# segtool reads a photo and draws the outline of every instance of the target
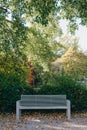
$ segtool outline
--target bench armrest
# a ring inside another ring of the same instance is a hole
[[[70,100],[67,100],[67,108],[71,109],[69,108],[71,108],[71,104]]]
[[[20,101],[22,100],[17,100],[16,103],[16,107],[19,107],[20,105]]]

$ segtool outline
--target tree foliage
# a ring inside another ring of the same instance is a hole
[[[67,34],[61,35],[62,36],[58,38],[58,44],[59,42],[61,46],[62,44],[61,48],[58,48],[57,52],[59,57],[61,57],[70,47],[74,49],[75,50],[79,50],[78,38],[74,35],[73,35],[69,32],[65,33]],[[58,58],[58,57],[57,56],[57,58]]]
[[[58,18],[62,18],[60,17],[70,20],[72,24],[70,25],[74,27],[72,28],[76,28],[76,24],[75,24],[77,21],[77,19],[80,19],[81,22],[79,23],[86,25],[87,25],[87,1],[85,0],[77,0],[79,1],[75,0],[47,0],[49,1],[45,0],[18,0],[20,1],[16,0],[12,1],[13,0],[2,0],[0,6],[1,9],[0,10],[2,13],[2,9],[1,11],[2,8],[4,12],[9,12],[10,9],[11,12],[13,16],[14,14],[14,17],[18,17],[16,16],[23,18],[23,17],[27,18],[31,15],[34,21],[38,21],[36,22],[41,23],[45,25],[48,23],[48,17],[50,13],[53,13],[54,15],[58,15]],[[15,15],[16,14],[18,15]]]
[[[69,48],[67,52],[61,57],[62,61],[63,69],[64,67],[65,72],[73,78],[75,79],[79,79],[85,77],[87,77],[87,55],[86,55],[80,51],[77,51],[71,48]]]
[[[0,4],[0,42],[1,50],[0,52],[1,70],[8,73],[12,72],[16,73],[16,72],[20,74],[23,70],[26,61],[26,57],[25,53],[26,49],[26,47],[28,52],[30,59],[31,58],[42,63],[46,63],[52,60],[55,55],[56,57],[59,48],[63,47],[61,44],[55,41],[55,37],[60,35],[60,30],[57,23],[57,20],[61,18],[65,18],[69,20],[74,24],[76,23],[76,19],[79,18],[86,26],[86,9],[85,5],[87,2],[84,0],[85,1],[79,0],[80,1],[66,0],[58,0],[60,1],[54,0],[13,0],[2,0]],[[27,27],[27,23],[31,22],[33,26],[30,28]],[[21,71],[19,71],[19,67]]]
[[[6,72],[4,73],[9,73],[11,72],[16,73],[16,72],[20,74],[22,71],[23,73],[23,71],[22,67],[24,66],[24,62],[25,56],[23,52],[24,46],[25,46],[26,32],[26,27],[25,27],[23,22],[19,17],[17,14],[12,12],[11,20],[8,19],[9,11],[5,9],[9,9],[2,6],[0,6],[4,8],[0,9],[1,13],[0,14],[0,46],[1,48],[0,53],[1,71]],[[8,2],[4,1],[1,3],[2,5],[6,4],[6,6],[10,3]]]
[[[62,44],[58,43],[55,39],[56,37],[60,37],[62,35],[62,31],[60,27],[59,26],[58,22],[57,21],[55,17],[53,21],[52,18],[53,15],[50,15],[48,25],[46,26],[44,26],[39,23],[40,24],[34,23],[32,23],[30,28],[28,30],[28,35],[27,35],[28,37],[26,43],[27,41],[27,45],[25,50],[26,54],[28,57],[29,58],[33,61],[31,62],[35,61],[35,62],[40,64],[38,65],[41,65],[45,67],[47,65],[54,59],[57,54],[56,55],[56,50],[57,52],[59,47],[61,48],[63,47]]]
[[[75,27],[76,25],[75,24],[77,19],[80,19],[81,22],[80,23],[84,25],[87,25],[87,8],[86,4],[87,6],[87,1],[85,0],[60,0],[60,6],[61,12],[63,17],[69,20],[71,20],[72,24],[71,25]]]

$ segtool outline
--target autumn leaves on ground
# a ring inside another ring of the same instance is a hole
[[[23,113],[23,114],[19,122],[16,122],[15,118],[15,114],[10,114],[8,113],[4,114],[0,114],[0,128],[3,128],[5,130],[86,130],[87,128],[87,113],[72,113],[72,119],[69,121],[67,120],[64,112],[59,112],[55,111],[57,112],[52,111],[48,112],[38,111],[36,112],[35,111],[31,112]]]

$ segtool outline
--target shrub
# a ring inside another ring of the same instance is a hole
[[[87,89],[76,82],[69,77],[67,76],[59,76],[59,78],[57,80],[56,85],[55,83],[52,87],[52,85],[48,85],[42,86],[42,87],[38,93],[39,94],[44,94],[48,95],[55,94],[53,95],[62,94],[66,94],[68,99],[72,102],[71,103],[72,110],[78,111],[87,110]]]
[[[33,88],[32,88],[28,86],[26,86],[26,83],[21,80],[21,78],[16,75],[12,74],[8,75],[9,76],[2,74],[0,74],[1,77],[0,82],[0,100],[1,98],[0,103],[0,111],[7,112],[5,111],[10,111],[8,112],[13,111],[11,112],[15,111],[16,103],[16,101],[20,99],[21,94],[34,94],[34,92]]]

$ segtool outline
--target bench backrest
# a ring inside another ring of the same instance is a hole
[[[39,106],[37,105],[42,106],[49,106],[60,105],[64,105],[65,107],[66,103],[66,95],[21,95],[21,105],[26,106],[32,105],[35,106]]]

